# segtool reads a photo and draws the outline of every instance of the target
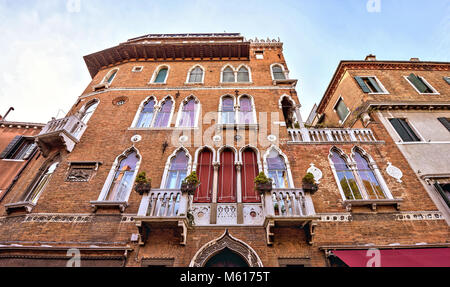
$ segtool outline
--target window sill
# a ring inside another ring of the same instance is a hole
[[[204,85],[204,82],[186,82],[183,84],[188,85]]]
[[[25,160],[13,159],[2,159],[2,161],[13,162],[25,162]]]
[[[296,85],[298,81],[297,79],[281,79],[277,80],[273,80],[273,85],[285,84],[289,84]]]
[[[31,202],[17,202],[15,203],[5,204],[5,209],[8,214],[9,214],[15,211],[24,209],[27,213],[30,213],[35,206],[35,204]]]
[[[159,83],[158,81],[158,83],[152,82],[146,84],[151,85],[166,85],[166,82]]]
[[[117,208],[122,212],[124,212],[125,209],[128,205],[129,204],[125,201],[90,201],[92,207],[94,212],[96,212],[98,208],[107,209],[113,209]]]
[[[110,85],[111,84],[105,83],[102,83],[98,84],[94,86],[93,85],[93,90],[94,92],[97,91],[104,89],[108,89]]]
[[[366,199],[358,200],[344,200],[343,203],[344,207],[346,207],[347,211],[351,211],[353,206],[367,206],[371,207],[373,211],[376,211],[377,204],[379,206],[394,206],[398,211],[400,208],[400,206],[404,199],[400,198],[395,198],[397,199],[374,199],[364,200]]]

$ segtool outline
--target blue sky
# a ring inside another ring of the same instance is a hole
[[[422,60],[450,62],[450,0],[379,0],[380,12],[368,12],[367,2],[373,0],[233,1],[194,0],[190,1],[102,0],[79,0],[79,12],[76,4],[78,0],[0,0],[0,67],[0,115],[4,114],[11,105],[16,108],[6,120],[15,121],[47,122],[52,117],[63,117],[91,80],[82,56],[114,46],[131,38],[151,33],[239,32],[246,38],[280,38],[284,43],[284,51],[291,77],[299,80],[297,89],[302,105],[302,114],[305,121],[313,104],[319,102],[340,60],[360,60],[372,52],[381,60],[408,60],[412,57],[418,57]]]

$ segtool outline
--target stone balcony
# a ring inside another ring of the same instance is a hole
[[[187,193],[182,192],[178,189],[152,189],[149,193],[144,195],[141,201],[137,217],[135,219],[141,237],[140,242],[141,244],[145,244],[149,233],[153,228],[170,227],[176,228],[179,232],[181,239],[180,244],[185,245],[186,241],[188,222],[188,217],[187,217],[189,202],[189,197]]]
[[[73,115],[60,119],[54,119],[47,123],[45,127],[41,131],[35,138],[37,144],[45,157],[46,157],[52,148],[59,148],[63,147],[69,152],[71,152],[80,139],[87,127],[77,116]]]
[[[372,129],[358,129],[336,128],[314,129],[310,129],[304,128],[302,129],[288,129],[288,133],[291,138],[288,142],[289,144],[293,144],[312,143],[317,144],[324,143],[322,144],[333,143],[383,143],[383,141],[378,141],[373,134]]]

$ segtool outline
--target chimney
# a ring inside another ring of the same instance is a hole
[[[365,61],[376,61],[376,56],[372,54],[370,54],[366,56]]]
[[[410,58],[410,61],[415,61],[416,62],[420,61],[419,58]]]

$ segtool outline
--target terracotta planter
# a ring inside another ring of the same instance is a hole
[[[310,192],[311,194],[315,193],[318,189],[318,185],[314,183],[304,183],[303,182],[302,187],[305,192]]]
[[[135,186],[134,190],[139,194],[142,195],[145,193],[146,193],[150,192],[151,188],[151,183],[136,183]]]
[[[193,195],[198,185],[197,184],[187,183],[182,183],[180,188],[182,192],[186,192],[190,195]]]
[[[263,183],[265,184],[259,183],[261,184],[256,184],[256,190],[257,190],[261,193],[269,192],[272,191],[272,183]]]

